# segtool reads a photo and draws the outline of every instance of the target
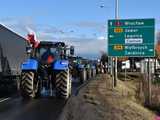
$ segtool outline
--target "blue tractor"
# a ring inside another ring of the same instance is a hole
[[[79,81],[82,85],[87,79],[87,72],[85,66],[82,62],[82,57],[77,57],[79,56],[75,57],[71,56],[73,57],[70,57],[70,61],[72,68],[72,74],[73,78],[78,78]]]
[[[86,81],[90,79],[91,79],[91,78],[96,76],[96,68],[93,60],[83,59],[85,58],[80,57],[76,56],[78,57],[72,57],[70,58],[72,66],[73,66],[73,71],[74,71],[72,75],[74,75],[72,76],[76,78],[78,77],[80,81],[81,84],[82,82],[82,84]]]
[[[71,94],[71,69],[70,71],[68,56],[74,54],[74,48],[72,45],[69,49],[67,47],[64,42],[51,42],[41,41],[37,47],[27,47],[27,51],[29,54],[29,58],[21,65],[22,73],[21,71],[20,90],[21,96],[24,98],[34,98],[38,97],[42,95],[44,90],[48,92],[48,95],[52,95],[54,91],[56,96],[61,98],[64,99],[68,99]],[[68,49],[69,51],[70,49],[70,53],[67,54]]]

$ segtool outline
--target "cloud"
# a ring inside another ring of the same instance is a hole
[[[37,27],[39,31],[42,31],[47,33],[56,34],[67,34],[67,32],[63,31],[65,30],[59,29],[57,27],[50,25],[38,25]]]
[[[34,22],[33,18],[31,17],[15,18],[13,17],[10,17],[6,18],[0,19],[0,23],[13,31],[24,37],[28,32],[28,28],[32,29],[33,31],[37,32],[36,28],[36,24]]]
[[[3,24],[8,27],[12,30],[21,35],[24,37],[25,37],[28,32],[27,28],[31,28],[34,32],[35,31],[39,40],[54,41],[60,41],[64,42],[69,45],[74,45],[75,47],[75,52],[78,56],[79,55],[86,57],[93,57],[95,58],[99,56],[101,51],[106,51],[107,47],[106,48],[107,44],[106,39],[104,36],[99,36],[97,33],[97,32],[93,35],[88,37],[87,33],[85,34],[81,34],[83,33],[78,34],[74,32],[69,32],[71,31],[66,32],[64,29],[60,29],[54,26],[50,25],[43,25],[37,24],[35,23],[33,18],[29,17],[26,17],[24,18],[17,19],[13,18],[8,18],[1,20],[0,21]],[[83,29],[87,28],[98,29],[103,27],[103,23],[89,22],[80,22],[75,25],[83,28]],[[74,24],[73,25],[74,27]],[[97,37],[98,36],[100,37]]]
[[[90,21],[82,21],[84,22],[75,23],[75,25],[79,27],[92,28],[97,28],[103,26],[103,23],[96,22]],[[74,25],[73,23],[72,25]]]
[[[101,40],[106,40],[106,37],[102,36],[100,36],[96,39]]]
[[[107,48],[107,40],[105,39],[101,40],[103,39],[100,40],[96,38],[61,38],[61,41],[63,41],[70,45],[74,45],[75,47],[75,53],[77,53],[77,55],[90,56],[95,57],[99,57],[101,52],[102,51],[106,52]]]
[[[69,26],[73,26],[74,28],[74,26],[79,28],[88,29],[94,30],[98,32],[104,32],[106,29],[106,22],[102,22],[88,21],[84,21],[80,22],[68,24]]]

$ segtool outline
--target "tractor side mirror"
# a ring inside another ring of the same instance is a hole
[[[27,48],[26,46],[26,52],[27,54],[31,54],[32,50],[32,47],[28,46]]]
[[[70,49],[70,55],[74,55],[74,46],[71,46]]]

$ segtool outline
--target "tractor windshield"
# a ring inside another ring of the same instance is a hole
[[[57,58],[58,52],[56,48],[44,47],[40,48],[39,49],[39,58],[45,61],[49,58],[47,57],[51,57],[49,56],[56,58]]]
[[[50,47],[44,46],[42,47],[41,47],[37,50],[36,55],[37,58],[45,61],[47,60],[49,56],[55,57],[53,58],[55,59],[59,59],[64,57],[65,55],[65,50],[61,49],[63,48],[57,47]]]
[[[51,54],[56,55],[58,51],[57,50],[56,48],[40,48],[40,49],[39,53],[40,51],[39,55],[40,53],[40,57],[42,57],[46,54]]]

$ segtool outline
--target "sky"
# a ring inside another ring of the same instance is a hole
[[[74,45],[76,50],[76,54],[82,56],[89,58],[96,58],[100,56],[102,52],[107,52],[107,23],[108,19],[114,19],[115,15],[115,0],[11,0],[0,0],[1,4],[0,11],[1,11],[0,18],[0,23],[4,25],[15,32],[25,37],[30,30],[30,29],[36,32],[38,40],[63,41],[70,45]],[[160,0],[119,0],[119,19],[138,18],[156,18],[156,31],[160,30],[160,15],[159,13],[160,9],[159,4],[160,6]]]

